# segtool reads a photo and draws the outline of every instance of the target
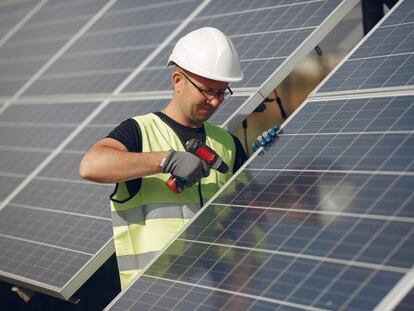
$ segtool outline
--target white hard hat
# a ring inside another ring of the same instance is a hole
[[[214,80],[226,82],[235,82],[243,80],[243,74],[241,70],[239,57],[234,46],[228,37],[218,29],[210,27],[204,27],[191,32],[179,39],[169,57],[167,65],[170,65],[174,63],[182,68],[200,76]]]

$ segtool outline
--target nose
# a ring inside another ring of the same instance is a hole
[[[210,105],[214,107],[218,107],[223,101],[223,97],[211,96],[213,97],[208,98],[207,101]]]

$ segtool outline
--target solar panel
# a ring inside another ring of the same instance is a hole
[[[149,4],[142,4],[136,1],[118,1],[44,74],[25,92],[25,96],[36,95],[67,94],[110,93],[153,51],[186,17],[200,5],[201,1],[174,1]],[[166,16],[173,16],[170,20],[166,21]]]
[[[414,34],[412,30],[412,18],[414,3],[404,3],[405,10],[400,12],[380,25],[370,37],[357,46],[357,49],[342,65],[318,91],[318,93],[335,92],[339,92],[348,93],[354,90],[368,90],[380,88],[394,89],[398,87],[408,87],[414,85],[414,57],[413,53],[414,49]]]
[[[276,142],[264,150],[260,150],[249,160],[244,169],[213,198],[179,236],[162,253],[145,272],[111,303],[107,309],[120,310],[153,309],[158,310],[224,310],[233,308],[239,310],[374,310],[413,309],[412,299],[414,252],[414,208],[413,204],[414,162],[412,156],[414,149],[414,90],[371,92],[358,88],[345,97],[343,93],[321,93],[330,82],[356,54],[362,57],[373,50],[356,48],[337,69],[285,124]],[[402,20],[413,29],[413,1],[400,1],[381,25],[364,40],[359,47],[364,48],[384,25],[391,27]],[[405,34],[395,33],[402,43],[411,32],[394,27]],[[404,87],[413,77],[412,70],[409,76],[399,82]],[[377,71],[371,68],[364,76]]]
[[[405,297],[397,307],[395,310],[398,311],[409,311],[412,307],[414,303],[414,290],[412,289],[409,294]]]
[[[274,86],[276,82],[265,81],[270,74],[282,80],[293,67],[294,62],[302,58],[355,4],[357,0],[277,1],[206,1],[187,0],[167,1],[92,0],[87,1],[38,1],[20,25],[7,33],[8,38],[0,46],[0,91],[4,103],[0,108],[0,199],[0,243],[2,251],[0,258],[0,279],[58,297],[68,299],[114,251],[107,198],[113,186],[96,185],[80,180],[77,174],[79,161],[86,150],[99,139],[106,136],[113,127],[124,119],[133,115],[158,110],[166,104],[171,92],[168,82],[168,69],[164,69],[166,57],[179,36],[197,27],[212,25],[228,32],[241,52],[245,74],[253,79],[237,87],[237,94],[222,106],[212,121],[222,125],[235,118],[232,114],[238,110],[237,116],[244,118],[248,111],[239,109],[249,103],[250,110],[264,98],[258,92]],[[271,41],[271,46],[262,45],[270,36],[280,41]],[[0,5],[0,12],[12,7]],[[263,31],[267,24],[272,26],[270,31]],[[168,21],[164,16],[175,16]]]
[[[0,45],[0,70],[3,74],[0,78],[0,91],[3,96],[13,96],[20,88],[24,86],[35,73],[48,63],[51,57],[60,50],[74,34],[79,31],[84,24],[106,3],[102,0],[89,1],[86,3],[83,1],[67,1],[59,0],[51,2],[42,1],[33,12],[34,13],[4,44]],[[21,10],[15,10],[14,5],[0,7],[0,11],[9,16],[16,15]],[[33,5],[37,1],[33,1],[28,4]],[[12,15],[9,11],[16,12]],[[9,21],[5,22],[10,25]]]
[[[21,20],[32,13],[32,10],[35,11],[39,8],[35,7],[41,2],[37,1],[33,1],[29,2],[28,1],[24,2],[18,2],[14,3],[12,2],[8,3],[4,3],[4,2],[0,4],[0,38],[1,36],[0,45],[7,40],[8,36],[6,37],[8,32],[10,32],[13,28],[18,27]],[[5,37],[6,39],[2,39]]]

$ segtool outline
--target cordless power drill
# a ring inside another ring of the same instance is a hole
[[[186,142],[185,147],[186,151],[191,153],[197,156],[201,159],[208,165],[209,169],[214,169],[222,173],[226,173],[228,170],[228,165],[219,157],[217,153],[201,141],[193,138]],[[174,193],[181,193],[185,189],[184,181],[178,177],[172,175],[166,182],[166,183]]]

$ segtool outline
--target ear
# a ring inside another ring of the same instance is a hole
[[[181,74],[176,70],[175,70],[172,72],[171,81],[174,91],[180,91],[182,86],[182,79],[183,81]]]

